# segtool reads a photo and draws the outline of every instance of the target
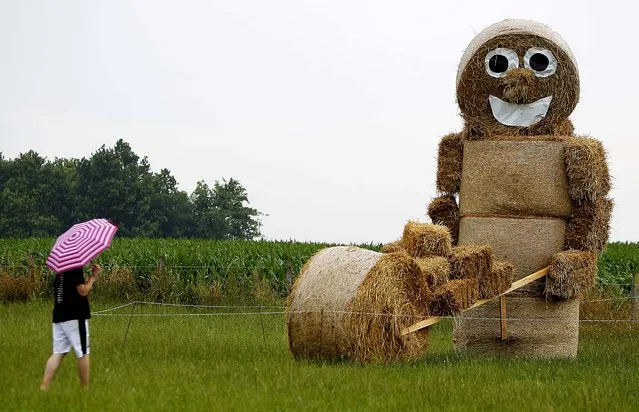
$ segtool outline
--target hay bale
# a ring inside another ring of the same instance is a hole
[[[461,215],[485,216],[494,214],[516,216],[568,217],[572,209],[572,203],[568,193],[568,182],[565,171],[563,142],[557,141],[520,141],[493,140],[489,141],[467,141],[464,145],[463,171],[459,203]]]
[[[448,282],[450,274],[450,264],[447,258],[443,257],[432,257],[430,258],[417,258],[416,262],[423,274],[430,289],[435,289]]]
[[[594,285],[597,272],[596,256],[595,252],[569,250],[555,254],[552,259],[551,266],[545,285],[545,293],[547,297],[556,297],[564,299],[571,299],[579,297],[588,292]]]
[[[463,153],[461,135],[453,133],[445,136],[440,141],[438,149],[438,161],[436,181],[436,187],[439,192],[449,194],[454,194],[459,192],[462,173],[461,169]]]
[[[389,253],[400,252],[404,251],[404,248],[402,244],[402,240],[400,239],[395,241],[387,243],[382,246],[381,251],[383,253]]]
[[[569,183],[569,192],[571,197],[575,203],[580,204],[584,202],[589,202],[593,203],[598,199],[606,196],[610,189],[610,178],[606,158],[606,153],[602,143],[595,139],[582,137],[574,137],[566,140],[564,157],[567,176]]]
[[[540,358],[574,358],[577,354],[579,327],[579,300],[571,300],[560,302],[554,302],[532,297],[513,297],[509,294],[506,298],[508,340],[501,341],[500,305],[498,299],[461,314],[454,322],[453,331],[453,340],[457,351],[472,354],[513,357]]]
[[[451,269],[451,279],[476,279],[484,277],[490,272],[493,261],[493,255],[491,246],[467,245],[463,246],[452,247],[452,252],[449,258]]]
[[[571,216],[568,222],[565,241],[565,249],[571,249],[601,252],[604,249],[608,241],[610,220],[613,207],[613,201],[607,198],[599,198],[594,203],[584,202],[580,205],[574,208]]]
[[[428,301],[430,293],[424,277],[416,263],[406,253],[394,253],[384,254],[351,246],[347,247],[334,247],[321,250],[305,264],[287,301],[287,319],[289,346],[295,358],[328,359],[347,359],[361,362],[378,361],[390,361],[398,359],[413,359],[424,352],[427,342],[428,331],[402,336],[401,329],[428,315]]]
[[[463,246],[475,244],[491,246],[495,259],[509,261],[513,266],[513,276],[514,280],[520,279],[549,265],[554,254],[563,250],[566,225],[565,219],[553,218],[508,218],[486,217],[462,217],[460,221],[460,231],[459,244]],[[516,295],[528,295],[543,296],[544,286],[543,281],[536,281],[512,293]]]
[[[457,280],[450,280],[435,290],[430,306],[431,314],[437,316],[455,316],[472,305],[478,299],[478,286],[477,279],[459,279]]]
[[[427,224],[410,221],[405,225],[402,240],[402,244],[409,255],[416,258],[422,258],[436,256],[449,256],[452,246],[452,240],[449,230],[444,226]]]
[[[445,195],[436,198],[431,201],[428,207],[428,214],[433,224],[446,226],[449,230],[453,246],[457,244],[459,229],[459,220],[460,218],[459,209],[454,195]]]
[[[464,53],[457,72],[457,99],[465,125],[468,139],[481,139],[496,135],[518,135],[527,136],[559,134],[565,131],[563,123],[573,111],[579,99],[579,80],[577,64],[570,49],[560,36],[544,25],[533,21],[509,19],[495,24],[480,32],[473,40]],[[486,73],[485,60],[488,52],[499,47],[513,50],[521,60],[530,47],[541,47],[551,51],[557,60],[558,72],[537,82],[535,76],[523,70],[501,78],[492,77]],[[530,103],[545,97],[552,96],[552,102],[545,116],[538,122],[528,127],[507,126],[498,122],[493,115],[489,102],[490,94],[512,103]],[[515,98],[525,95],[525,99]]]
[[[512,286],[513,276],[513,265],[506,261],[493,261],[493,263],[490,271],[478,278],[479,290],[479,299],[489,299],[497,296],[503,293]]]

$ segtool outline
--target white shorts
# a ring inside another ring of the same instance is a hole
[[[58,323],[53,323],[53,354],[64,354],[69,352],[73,348],[77,357],[80,358],[90,353],[89,346],[89,335],[88,320],[72,320]]]

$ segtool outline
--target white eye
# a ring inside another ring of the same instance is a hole
[[[504,76],[508,70],[515,68],[519,66],[519,59],[516,53],[512,50],[505,48],[497,48],[487,53],[485,60],[485,67],[488,74],[493,77],[500,78]]]
[[[524,66],[534,71],[537,77],[548,77],[555,73],[557,66],[557,61],[553,54],[547,49],[537,47],[533,47],[527,51],[524,57]]]

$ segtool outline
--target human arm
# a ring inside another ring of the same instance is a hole
[[[87,282],[85,283],[78,284],[76,288],[78,292],[81,296],[88,296],[88,295],[92,289],[94,283],[97,277],[102,271],[101,267],[95,263],[92,268],[92,275],[88,277]]]

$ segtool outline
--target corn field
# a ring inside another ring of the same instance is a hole
[[[267,295],[278,297],[285,296],[303,264],[318,250],[334,245],[322,243],[247,241],[220,241],[196,239],[115,238],[110,248],[95,260],[104,268],[104,279],[97,284],[98,293],[104,292],[112,285],[114,290],[110,297],[131,298],[143,294],[146,298],[164,301],[175,301],[212,302],[217,295],[237,300],[249,290],[261,289]],[[45,266],[46,259],[55,239],[32,238],[28,239],[0,239],[0,276],[4,276],[4,283],[15,282],[21,277],[36,276],[44,284],[48,283],[47,277],[52,278],[52,274]],[[194,291],[209,291],[213,295],[212,299],[193,297]],[[370,244],[358,246],[377,250],[382,246]],[[0,284],[0,300],[2,300],[2,288]],[[42,290],[40,294],[46,295],[48,291]]]
[[[332,244],[318,243],[247,241],[219,241],[196,239],[115,238],[111,247],[95,260],[104,268],[102,279],[96,285],[96,294],[101,297],[119,300],[141,298],[164,302],[199,303],[217,303],[223,301],[253,301],[271,302],[286,296],[301,267],[315,252]],[[53,275],[45,266],[45,260],[55,240],[48,238],[0,239],[0,301],[13,301],[49,295]],[[630,293],[633,273],[639,272],[639,243],[610,243],[599,259],[598,285],[616,296]],[[381,244],[367,244],[358,246],[379,251]]]

